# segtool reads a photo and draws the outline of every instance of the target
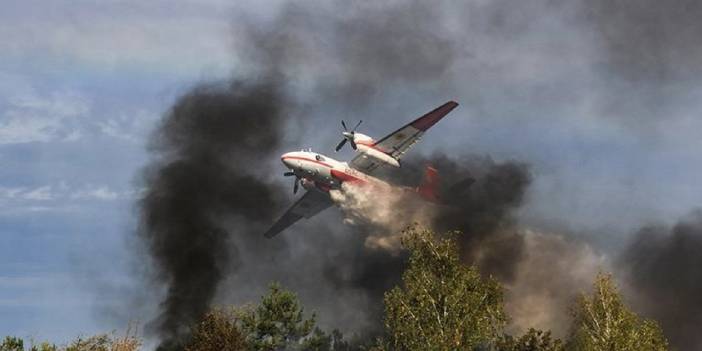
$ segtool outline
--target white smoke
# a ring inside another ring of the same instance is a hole
[[[345,223],[351,225],[364,226],[370,231],[365,241],[365,247],[372,249],[382,249],[396,255],[401,249],[400,241],[403,230],[412,225],[429,227],[436,212],[436,206],[421,199],[413,189],[397,187],[386,184],[367,184],[359,185],[347,182],[342,184],[341,189],[330,191],[331,198],[342,211]]]
[[[551,330],[555,336],[563,337],[567,334],[570,323],[568,311],[577,294],[588,291],[597,273],[602,270],[607,271],[608,262],[606,257],[594,251],[592,247],[585,243],[572,240],[560,234],[546,233],[526,229],[521,232],[525,240],[525,250],[518,264],[514,281],[505,285],[506,290],[505,303],[506,312],[511,316],[509,328],[511,332],[521,333],[532,327],[544,330]]]
[[[566,336],[570,322],[568,311],[577,294],[588,291],[597,273],[602,270],[608,271],[609,261],[587,244],[556,233],[545,233],[530,229],[511,226],[492,234],[492,240],[524,240],[524,245],[516,264],[515,278],[503,282],[505,289],[505,308],[511,319],[507,331],[518,335],[533,327],[544,330],[551,330],[555,336]],[[403,230],[412,225],[429,228],[437,217],[441,208],[420,198],[412,189],[391,186],[384,184],[373,186],[344,183],[340,189],[330,191],[331,197],[342,211],[346,224],[363,227],[369,234],[364,243],[367,248],[385,250],[395,256],[401,251],[401,239]],[[477,265],[491,264],[480,259],[489,248],[479,246],[474,253]]]

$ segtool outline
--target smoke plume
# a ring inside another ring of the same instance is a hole
[[[702,348],[702,337],[699,333],[699,329],[702,324],[702,276],[700,269],[702,261],[702,210],[697,210],[671,227],[658,225],[644,227],[635,235],[630,245],[621,257],[618,263],[633,290],[633,294],[637,299],[637,306],[648,316],[660,322],[665,334],[676,347],[686,350],[696,350]]]
[[[234,229],[223,225],[223,218],[240,217],[254,223],[268,223],[278,207],[277,188],[263,181],[258,173],[263,168],[259,160],[271,157],[281,137],[279,126],[281,122],[281,97],[275,84],[264,81],[257,82],[203,85],[194,89],[181,97],[165,117],[153,140],[154,163],[145,172],[147,191],[140,203],[142,218],[139,234],[148,247],[156,278],[166,286],[166,294],[161,304],[161,313],[151,326],[165,342],[164,346],[179,342],[187,332],[187,327],[197,320],[207,309],[215,294],[218,284],[237,262],[237,251],[228,249],[229,235],[254,235],[244,227]]]
[[[519,234],[524,245],[522,254],[515,265],[514,279],[506,284],[505,309],[511,318],[508,330],[517,334],[523,333],[530,328],[535,328],[552,331],[554,335],[563,336],[568,334],[571,322],[569,312],[572,304],[577,294],[588,290],[598,272],[609,267],[609,263],[604,255],[598,252],[588,244],[560,234],[539,232],[527,229],[520,229]]]

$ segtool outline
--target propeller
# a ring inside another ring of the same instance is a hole
[[[293,189],[293,193],[295,194],[298,192],[300,179],[294,172],[285,172],[283,175],[287,177],[294,176],[295,176],[294,186]]]
[[[355,135],[355,131],[362,122],[362,120],[359,120],[359,121],[354,128],[350,131],[348,129],[344,121],[342,119],[341,123],[343,128],[344,128],[344,132],[342,132],[343,138],[336,147],[335,150],[337,152],[345,145],[347,141],[350,142],[352,148],[355,150],[357,149],[357,146],[354,140]]]

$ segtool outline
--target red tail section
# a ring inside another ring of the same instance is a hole
[[[423,181],[417,189],[417,192],[425,199],[429,201],[438,202],[439,200],[438,191],[439,193],[439,175],[437,170],[431,166],[427,166],[425,172],[425,177]]]

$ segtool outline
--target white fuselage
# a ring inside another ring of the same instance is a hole
[[[346,162],[341,162],[320,154],[309,151],[288,152],[281,156],[281,160],[285,166],[291,170],[295,175],[301,179],[302,186],[309,190],[313,188],[326,192],[335,189],[339,189],[342,183],[346,182],[363,183],[371,183],[375,185],[388,185],[388,184],[374,177],[367,175],[349,167]]]

